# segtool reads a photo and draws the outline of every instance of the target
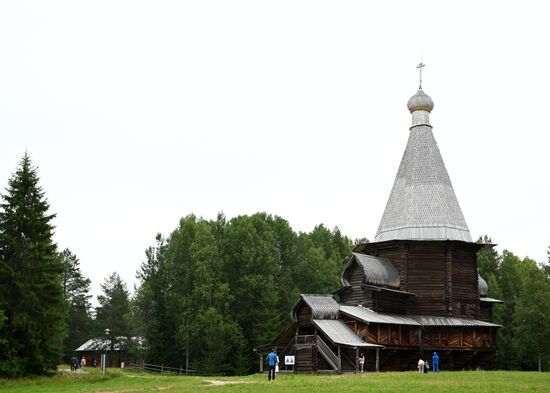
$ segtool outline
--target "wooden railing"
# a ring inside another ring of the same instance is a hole
[[[295,336],[295,344],[300,345],[310,344],[314,344],[315,342],[315,335],[297,335],[299,336]]]
[[[136,370],[140,370],[145,372],[165,374],[182,375],[206,375],[210,376],[225,375],[224,373],[208,372],[197,370],[190,369],[186,369],[180,366],[179,368],[162,365],[157,365],[145,363],[139,364],[130,364],[129,367]]]
[[[292,340],[290,340],[286,347],[281,351],[279,352],[280,354],[280,358],[284,359],[285,356],[294,354],[294,347],[295,341],[296,339]]]

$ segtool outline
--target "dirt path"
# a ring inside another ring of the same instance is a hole
[[[210,384],[205,386],[219,386],[233,384],[243,384],[252,383],[252,381],[237,381],[239,380],[234,381],[230,380],[231,381],[217,380],[204,380]]]

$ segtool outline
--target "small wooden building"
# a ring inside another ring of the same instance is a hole
[[[143,361],[140,348],[142,348],[144,340],[140,337],[134,337],[130,338],[122,337],[113,338],[112,342],[109,338],[103,337],[97,337],[89,340],[84,343],[74,351],[79,359],[85,358],[87,367],[92,367],[95,361],[97,367],[101,367],[101,355],[106,354],[107,367],[116,367],[127,366],[131,364],[141,364]],[[135,351],[130,351],[131,346],[135,348]]]
[[[487,297],[487,283],[478,274],[476,254],[484,245],[473,242],[432,132],[429,117],[434,105],[432,100],[420,89],[407,103],[413,119],[408,142],[374,242],[356,245],[341,276],[342,287],[330,295],[302,295],[291,311],[292,323],[266,347],[278,347],[280,357],[290,354],[295,355],[295,371],[351,371],[357,369],[357,357],[360,352],[366,353],[366,370],[413,370],[419,358],[431,361],[432,352],[439,352],[441,370],[491,369],[495,361],[497,324],[492,323],[492,306],[500,300]]]

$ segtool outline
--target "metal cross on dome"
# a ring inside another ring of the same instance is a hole
[[[422,68],[425,67],[425,64],[421,61],[416,68],[420,69],[419,70],[420,75],[419,78],[419,89],[422,89]]]

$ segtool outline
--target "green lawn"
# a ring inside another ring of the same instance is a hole
[[[97,369],[84,374],[76,374],[68,372],[60,372],[54,376],[15,380],[0,380],[0,392],[5,393],[88,392],[104,393],[159,392],[267,392],[318,393],[389,392],[393,393],[408,392],[473,392],[477,393],[492,392],[550,392],[550,373],[520,372],[445,372],[420,375],[414,372],[399,373],[393,372],[377,374],[373,373],[353,375],[289,375],[278,374],[277,381],[268,383],[266,375],[254,375],[242,377],[191,377],[147,374],[134,371],[109,370],[108,376],[102,377]]]

